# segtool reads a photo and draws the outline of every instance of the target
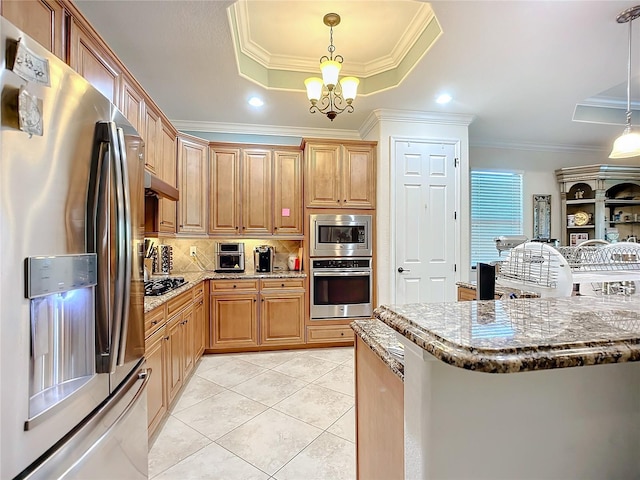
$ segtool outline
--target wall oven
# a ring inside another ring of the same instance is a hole
[[[327,257],[331,256],[340,257],[354,256],[365,257],[372,255],[372,215],[312,214],[310,218],[310,257]]]
[[[310,312],[311,320],[326,320],[359,317],[370,317],[372,313],[372,273],[371,258],[344,258],[335,257],[331,258],[312,258],[310,276]]]

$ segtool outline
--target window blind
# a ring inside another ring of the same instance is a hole
[[[474,268],[478,262],[486,263],[501,259],[495,246],[495,238],[502,235],[523,235],[523,211],[522,174],[510,172],[484,171],[471,171],[471,264]]]

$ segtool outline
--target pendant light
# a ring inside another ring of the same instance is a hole
[[[314,113],[318,112],[324,114],[332,121],[339,114],[345,111],[351,114],[354,110],[352,103],[356,97],[359,80],[355,77],[344,77],[338,81],[343,59],[341,55],[334,55],[335,49],[333,42],[333,28],[340,23],[340,16],[335,13],[329,13],[324,16],[323,21],[325,25],[330,27],[330,43],[328,48],[329,56],[323,56],[320,60],[320,67],[322,78],[316,77],[306,78],[305,83],[308,98],[311,103],[310,112]]]
[[[632,29],[632,21],[640,16],[640,5],[630,8],[620,13],[617,17],[617,23],[629,23],[628,47],[627,80],[627,97],[626,126],[622,135],[616,139],[609,157],[613,159],[634,157],[640,155],[640,134],[631,131],[631,118],[632,114],[631,110],[630,101],[631,67]]]

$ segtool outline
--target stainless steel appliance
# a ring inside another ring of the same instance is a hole
[[[329,256],[372,256],[372,215],[312,214],[310,218],[310,257]]]
[[[147,281],[144,282],[144,292],[145,296],[160,296],[187,283],[183,277],[166,277],[164,278],[158,278]]]
[[[256,272],[272,272],[273,268],[274,261],[275,251],[274,247],[266,245],[255,246],[254,253],[254,266]]]
[[[371,316],[373,310],[372,301],[372,294],[373,288],[371,258],[317,258],[311,259],[310,286],[310,293],[311,305],[310,312],[311,320],[322,320]]]
[[[219,242],[216,245],[216,264],[215,271],[219,273],[230,272],[244,272],[245,270],[244,243],[234,242],[225,243]]]
[[[134,128],[106,98],[61,61],[5,20],[0,18],[2,129],[0,133],[0,304],[1,308],[0,329],[0,478],[147,478],[146,384],[148,377],[144,361],[144,335],[143,240],[139,235],[144,229],[143,143]]]

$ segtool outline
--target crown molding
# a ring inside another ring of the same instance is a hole
[[[316,128],[251,124],[238,124],[215,122],[194,121],[180,120],[170,120],[174,127],[180,131],[190,131],[232,134],[257,135],[266,135],[290,137],[313,138],[329,138],[343,140],[360,140],[361,138],[357,130],[351,130],[328,128]]]
[[[511,142],[496,140],[475,140],[470,138],[469,146],[473,148],[489,148],[544,152],[555,153],[603,153],[608,155],[609,150],[598,146],[584,146],[574,145],[552,144],[543,145],[534,143],[522,142]]]

